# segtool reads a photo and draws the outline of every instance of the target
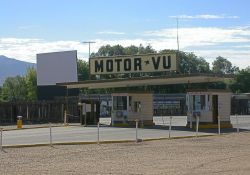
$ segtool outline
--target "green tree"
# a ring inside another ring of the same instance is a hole
[[[232,63],[230,61],[223,57],[220,56],[215,59],[215,61],[211,64],[213,65],[212,69],[213,73],[220,74],[233,74],[239,71],[239,68],[235,66],[232,66]]]
[[[29,100],[27,101],[36,100],[37,98],[37,76],[35,68],[31,67],[33,68],[28,68],[25,76],[21,76],[9,77],[5,80],[3,85],[1,95],[2,93],[2,101],[18,101]]]
[[[0,87],[0,103],[3,99],[2,94],[2,87]]]
[[[140,43],[139,47],[133,45],[126,47],[124,47],[120,45],[116,45],[112,46],[108,45],[100,47],[97,53],[92,53],[91,56],[107,56],[124,55],[130,55],[141,54],[156,53],[156,51],[149,45],[145,47],[141,44]]]
[[[25,78],[21,76],[17,76],[15,77],[8,77],[5,81],[3,85],[2,92],[3,100],[6,101],[19,101],[26,100],[27,98],[27,92]]]
[[[78,73],[78,80],[81,81],[88,80],[89,78],[89,63],[86,61],[78,59],[77,63]]]
[[[37,98],[37,75],[36,71],[34,67],[30,68],[29,69],[28,67],[27,72],[25,76],[25,82],[27,90],[27,100],[36,100]]]
[[[180,73],[184,74],[195,73],[208,73],[212,72],[210,70],[209,64],[205,59],[201,57],[197,57],[194,53],[189,53],[180,51],[176,53],[179,58],[180,63],[179,61],[180,67],[179,65]],[[177,52],[174,50],[169,50],[168,49],[160,51],[160,53],[162,53]]]
[[[243,69],[236,74],[235,82],[231,84],[230,88],[231,88],[233,92],[242,93],[249,93],[250,91],[250,67],[249,67],[245,69]]]

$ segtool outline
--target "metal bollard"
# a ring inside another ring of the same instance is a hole
[[[97,130],[98,128],[97,132],[98,130],[97,137],[97,144],[101,143],[99,141],[100,137],[99,132],[99,121],[97,124]]]
[[[136,142],[138,142],[138,120],[135,120],[136,124]]]
[[[196,138],[198,136],[199,128],[199,117],[200,116],[196,115]]]
[[[169,121],[170,119],[169,128],[169,139],[171,137],[171,133],[172,123],[172,116],[170,116]]]
[[[220,119],[220,118],[219,114],[218,116],[218,133],[220,136],[221,132]]]
[[[238,116],[239,115],[235,114],[237,127],[237,133],[239,133],[239,127]]]
[[[52,147],[53,146],[52,139],[52,128],[51,123],[49,123],[50,131],[50,146]]]
[[[0,137],[0,148],[2,152],[3,150],[2,141],[2,137],[3,133],[2,135],[3,131],[3,128],[1,128],[0,131],[1,132]]]

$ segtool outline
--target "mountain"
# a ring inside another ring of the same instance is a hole
[[[8,77],[10,77],[20,75],[24,75],[26,72],[27,68],[31,67],[35,67],[36,65],[37,64],[21,61],[11,58],[5,57],[7,56],[0,55],[0,85],[1,87],[4,82],[4,80]]]

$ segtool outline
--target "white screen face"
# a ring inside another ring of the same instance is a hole
[[[77,51],[64,51],[66,52],[61,52],[47,53],[37,54],[37,84],[38,86],[47,85],[56,85],[56,83],[72,82],[76,82],[78,81],[77,74]]]

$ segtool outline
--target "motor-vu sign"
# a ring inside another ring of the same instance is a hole
[[[166,53],[162,54],[157,54],[139,55],[125,56],[103,57],[95,57],[90,59],[90,74],[94,75],[107,74],[122,74],[126,73],[147,72],[153,72],[172,71],[176,71],[178,68],[178,64],[177,60],[176,53]]]

